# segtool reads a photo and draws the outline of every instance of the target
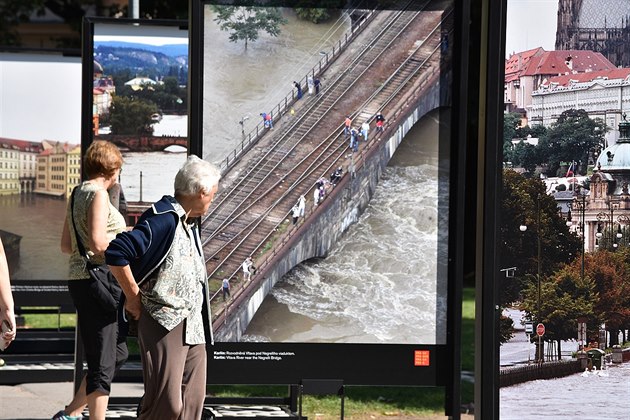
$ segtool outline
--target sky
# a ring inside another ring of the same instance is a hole
[[[543,47],[546,51],[551,51],[555,50],[555,37],[557,25],[557,20],[558,0],[507,0],[506,41],[506,58],[512,54],[539,47]]]
[[[77,57],[70,58],[59,55],[0,53],[0,137],[38,142],[45,139],[80,144],[81,126],[81,108],[82,72],[81,59]],[[94,38],[96,43],[111,40],[133,42],[151,45],[188,44],[187,31],[172,31],[173,37],[147,36],[139,36],[137,31],[124,35],[97,34]],[[17,79],[23,82],[16,83]],[[116,29],[120,30],[121,24]]]
[[[186,37],[179,38],[173,37],[166,38],[162,37],[147,37],[137,36],[131,37],[127,36],[99,35],[95,35],[94,39],[94,43],[112,41],[127,42],[138,43],[148,45],[161,46],[165,45],[182,44],[188,44],[188,38]]]
[[[38,142],[45,139],[80,144],[81,118],[81,64],[80,57],[63,57],[59,55],[0,53],[0,137]]]

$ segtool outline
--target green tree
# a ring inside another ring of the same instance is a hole
[[[514,162],[512,141],[516,136],[517,129],[520,127],[521,121],[521,115],[517,113],[508,113],[503,115],[503,148],[504,162]]]
[[[329,9],[321,8],[296,8],[295,11],[298,18],[304,20],[309,21],[314,23],[318,23],[326,21],[330,19],[332,15]]]
[[[119,96],[114,96],[110,110],[111,133],[119,135],[125,134],[142,135],[149,135],[153,132],[151,115],[159,111],[157,106],[153,103],[138,99]]]
[[[522,307],[525,311],[528,317],[536,322],[542,322],[546,328],[544,340],[548,342],[557,341],[557,357],[561,359],[561,340],[577,339],[577,318],[586,317],[587,324],[594,325],[599,322],[594,309],[599,299],[595,283],[591,277],[586,275],[582,279],[581,272],[581,258],[577,258],[573,261],[548,277],[541,278],[540,309],[540,316],[538,316],[538,289],[537,280],[533,275],[526,291]],[[534,336],[532,340],[538,340]]]
[[[260,30],[264,31],[270,35],[276,37],[280,34],[280,26],[289,22],[282,15],[279,8],[269,7],[261,7],[247,6],[243,7],[233,6],[218,6],[212,6],[217,16],[213,19],[218,23],[221,30],[230,32],[229,39],[232,42],[244,41],[246,50],[249,42],[253,42],[258,39]]]
[[[564,175],[559,170],[563,162],[578,162],[583,174],[592,157],[594,152],[598,152],[604,146],[604,136],[608,129],[604,121],[598,118],[594,119],[589,118],[588,113],[583,110],[570,109],[562,113],[556,122],[548,129],[546,134],[539,143],[540,159],[548,164],[548,172],[551,176]]]
[[[539,138],[545,135],[548,129],[542,125],[537,125],[531,128],[528,124],[527,126],[518,128],[516,131],[516,136],[520,138],[527,138],[529,135],[533,138]]]
[[[630,266],[628,262],[630,257],[630,250],[626,247],[618,252],[603,250],[595,251],[585,262],[585,268],[593,278],[599,293],[599,299],[595,306],[595,310],[601,323],[606,323],[606,328],[610,333],[610,345],[618,344],[618,333],[630,322]],[[598,323],[591,327],[598,327]]]
[[[514,146],[512,152],[512,161],[515,166],[519,166],[526,170],[530,175],[533,175],[538,164],[539,164],[540,160],[538,156],[538,151],[537,147],[531,144],[521,141]]]
[[[504,308],[523,299],[523,293],[536,277],[540,267],[542,279],[575,258],[581,248],[581,240],[567,229],[566,222],[558,215],[557,204],[554,198],[546,194],[545,184],[538,179],[525,177],[512,170],[504,170],[500,215],[497,234],[500,269],[515,267],[514,277],[507,277],[502,273],[497,273],[501,282],[499,290],[499,305]],[[540,262],[538,255],[538,245],[540,239]],[[525,226],[527,230],[521,231],[520,226]]]

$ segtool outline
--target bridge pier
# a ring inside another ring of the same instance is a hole
[[[382,141],[378,147],[368,150],[357,163],[356,177],[352,179],[345,175],[342,180],[313,213],[309,215],[296,233],[284,244],[283,248],[276,251],[277,255],[272,262],[261,268],[255,279],[248,296],[244,297],[240,304],[231,308],[222,326],[215,334],[215,340],[219,342],[238,342],[267,295],[281,278],[294,267],[304,261],[314,258],[323,258],[351,225],[358,221],[360,216],[367,207],[375,191],[381,176],[391,158],[405,136],[418,121],[430,112],[439,108],[449,94],[440,90],[440,84],[437,80],[421,97],[420,101],[414,108],[410,108],[404,118],[389,118],[399,122],[396,129],[389,131],[390,136],[386,141]],[[445,294],[445,289],[437,291]],[[447,328],[438,328],[439,332]]]

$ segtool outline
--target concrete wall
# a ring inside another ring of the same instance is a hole
[[[407,133],[422,117],[440,106],[440,94],[445,95],[444,91],[440,92],[440,84],[436,83],[423,95],[420,103],[408,113],[387,141],[383,141],[378,148],[368,151],[363,165],[357,167],[356,178],[351,180],[347,174],[332,192],[308,218],[292,238],[285,244],[281,254],[267,270],[261,272],[263,280],[259,280],[259,287],[239,306],[231,309],[227,317],[227,322],[215,335],[215,340],[221,342],[238,341],[261,304],[276,283],[290,270],[302,262],[314,258],[323,258],[350,226],[359,220],[360,216],[367,207],[375,191],[380,178],[389,161]]]

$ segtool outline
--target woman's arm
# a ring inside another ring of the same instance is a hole
[[[0,323],[5,321],[8,323],[10,330],[1,335],[7,344],[15,339],[16,331],[16,326],[14,310],[14,303],[10,283],[8,265],[2,243],[0,239]]]
[[[125,309],[133,319],[139,319],[142,306],[141,303],[139,288],[134,277],[129,265],[121,266],[113,266],[109,265],[112,273],[120,285],[125,295]]]
[[[64,221],[64,223],[62,233],[61,242],[60,247],[61,245],[61,251],[66,254],[70,254],[72,253],[72,249],[70,233],[67,217]]]
[[[109,214],[109,196],[106,190],[97,190],[88,210],[87,221],[89,248],[94,254],[103,255],[109,243],[107,236],[107,221]]]

